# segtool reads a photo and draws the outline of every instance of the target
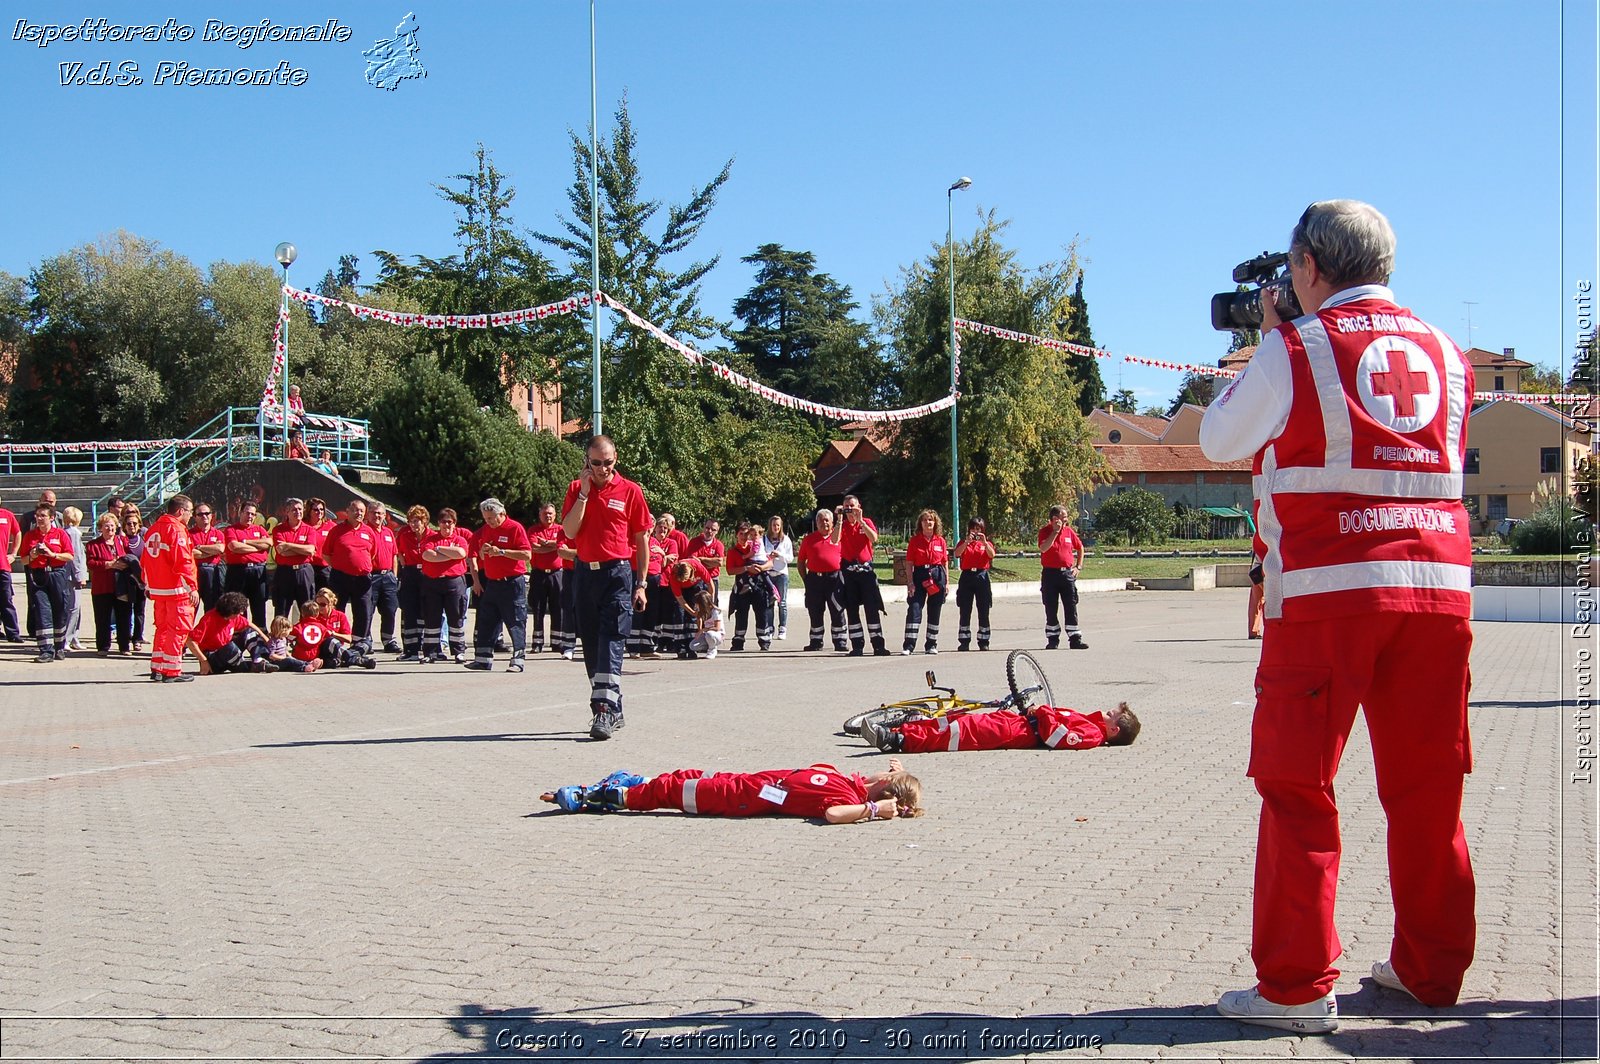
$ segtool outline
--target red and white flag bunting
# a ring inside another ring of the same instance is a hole
[[[1231,379],[1239,376],[1241,371],[1199,364],[1177,363],[1160,360],[1142,358],[1137,356],[1126,355],[1122,357],[1125,362],[1182,372]]]
[[[187,449],[225,446],[229,441],[225,438],[206,439],[167,439],[124,441],[93,441],[54,443],[12,443],[0,444],[0,453],[17,454],[50,453],[74,453],[100,451],[116,451],[157,450],[171,446]]]
[[[569,314],[590,306],[591,298],[586,292],[549,304],[500,312],[476,314],[424,314],[392,311],[369,307],[284,285],[284,295],[301,303],[315,303],[344,309],[358,318],[374,320],[396,325],[437,329],[454,328],[472,328],[479,329],[527,324],[553,316]]]
[[[845,421],[901,421],[914,419],[948,409],[956,402],[957,395],[949,394],[936,401],[913,407],[891,410],[868,410],[837,407],[803,399],[767,386],[708,358],[689,345],[680,341],[608,295],[601,293],[601,302],[614,310],[632,325],[650,334],[670,349],[678,353],[691,364],[705,369],[720,378],[778,405],[815,415]]]
[[[1582,404],[1592,401],[1596,396],[1570,393],[1561,394],[1488,392],[1474,392],[1473,401],[1479,403],[1494,401],[1505,401],[1529,404]]]
[[[1000,338],[1044,347],[1083,357],[1112,358],[1111,353],[1100,349],[1034,335],[958,318],[955,323],[958,330],[965,330],[995,336]]]

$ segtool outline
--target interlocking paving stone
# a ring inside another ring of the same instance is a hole
[[[703,820],[672,813],[567,817],[536,801],[540,789],[595,780],[615,768],[744,770],[820,762],[873,771],[885,757],[836,731],[847,713],[920,692],[925,668],[974,697],[1001,694],[1005,649],[1042,647],[1041,610],[1025,598],[996,602],[994,651],[871,660],[798,651],[804,640],[708,662],[631,662],[624,682],[629,726],[609,743],[590,743],[582,668],[544,653],[521,676],[384,662],[376,672],[207,678],[177,687],[147,683],[142,661],[76,657],[60,665],[29,665],[15,648],[0,649],[0,831],[0,1057],[323,1056],[444,1060],[473,1054],[758,1059],[780,1056],[978,1059],[1488,1058],[1583,1059],[1594,1056],[1595,787],[1572,783],[1575,640],[1563,625],[1477,624],[1472,719],[1476,759],[1464,813],[1478,877],[1479,951],[1456,1009],[1428,1011],[1366,979],[1369,963],[1387,956],[1391,919],[1369,745],[1358,724],[1340,773],[1345,849],[1338,918],[1346,948],[1338,1034],[1292,1039],[1219,1019],[1210,1008],[1219,992],[1250,984],[1249,913],[1257,799],[1244,774],[1257,643],[1241,639],[1244,590],[1086,595],[1082,605],[1091,650],[1039,653],[1061,703],[1091,710],[1129,699],[1146,725],[1134,747],[1076,753],[1021,751],[907,757],[926,787],[924,819],[838,828],[787,819]],[[743,1043],[771,1035],[782,1052]]]

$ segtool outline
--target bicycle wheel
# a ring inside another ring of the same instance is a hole
[[[852,716],[844,722],[843,730],[846,734],[860,737],[862,723],[870,719],[884,726],[893,727],[915,718],[935,716],[936,704],[929,702],[892,703]]]
[[[1052,691],[1039,663],[1030,653],[1020,650],[1010,652],[1006,664],[1006,674],[1012,698],[1012,707],[1020,712],[1039,705],[1055,705]]]

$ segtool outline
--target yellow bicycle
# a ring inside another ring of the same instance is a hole
[[[1055,705],[1049,683],[1036,659],[1025,650],[1011,651],[1006,660],[1006,671],[1009,693],[999,698],[987,701],[975,701],[958,696],[953,688],[939,687],[932,669],[925,673],[927,686],[939,694],[883,704],[877,708],[853,715],[845,720],[842,727],[845,734],[859,736],[864,722],[870,721],[884,727],[895,727],[910,720],[964,715],[969,713],[1007,710],[1022,713],[1037,705]]]

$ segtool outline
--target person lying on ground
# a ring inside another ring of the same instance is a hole
[[[1024,713],[1008,710],[912,720],[890,727],[870,720],[862,724],[861,735],[869,743],[888,753],[901,753],[1038,748],[1087,750],[1100,746],[1131,745],[1142,726],[1125,701],[1109,713],[1082,714],[1063,707],[1038,706]]]
[[[923,816],[920,780],[906,772],[899,759],[891,758],[886,772],[864,777],[822,763],[799,769],[777,769],[751,773],[705,772],[699,769],[680,769],[649,778],[619,770],[590,787],[566,786],[540,796],[568,812],[604,812],[673,809],[704,816],[737,817],[775,815],[823,819],[830,825]]]

